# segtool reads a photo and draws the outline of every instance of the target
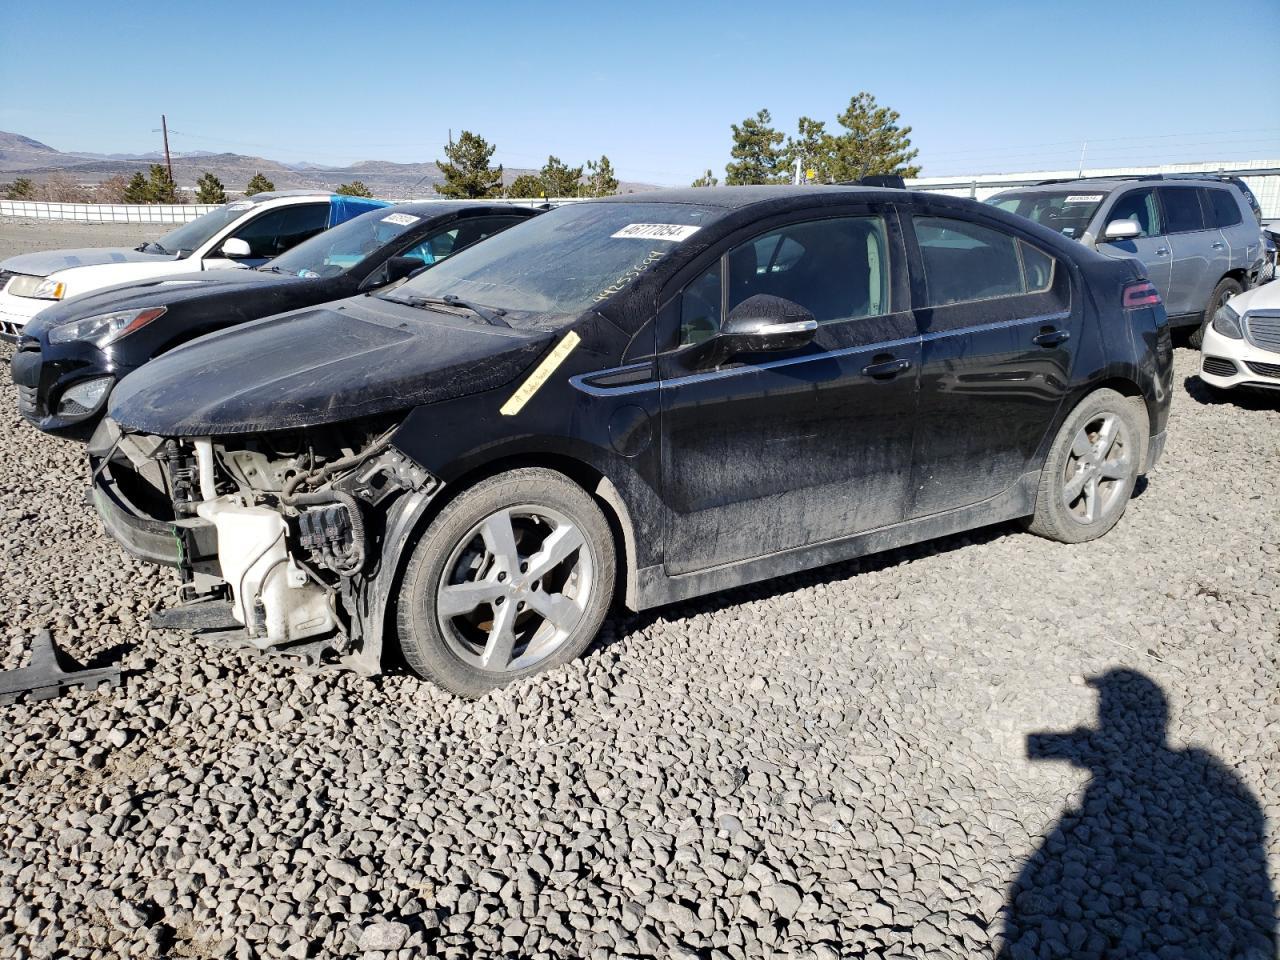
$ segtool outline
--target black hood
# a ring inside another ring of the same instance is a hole
[[[397,411],[499,387],[517,377],[546,349],[554,335],[491,326],[471,317],[437,313],[361,295],[316,308],[271,317],[206,336],[158,358],[126,377],[113,392],[108,415],[126,430],[168,437],[242,434],[274,431],[338,422]]]
[[[219,269],[178,274],[125,283],[95,290],[44,309],[25,329],[26,334],[36,336],[52,327],[68,322],[110,312],[173,305],[213,294],[255,289],[275,283],[306,283],[315,282],[287,275],[244,269]]]

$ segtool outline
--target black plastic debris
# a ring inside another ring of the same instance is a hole
[[[121,673],[119,664],[89,669],[85,668],[56,646],[49,631],[43,629],[36,636],[32,644],[29,666],[0,672],[0,704],[12,703],[19,695],[26,693],[34,700],[48,699],[67,693],[72,686],[80,685],[92,690],[102,687],[116,687],[120,685]]]

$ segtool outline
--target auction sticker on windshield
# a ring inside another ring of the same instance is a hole
[[[612,238],[663,240],[675,242],[681,242],[698,231],[699,227],[686,225],[672,224],[637,223],[626,226],[611,235]]]
[[[407,226],[416,222],[421,218],[416,216],[402,213],[394,213],[382,218],[382,222],[403,226]]]
[[[1066,197],[1065,202],[1070,203],[1087,203],[1098,202],[1103,199],[1103,195],[1070,195]]]

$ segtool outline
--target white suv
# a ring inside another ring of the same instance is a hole
[[[23,254],[0,262],[0,337],[15,341],[23,326],[50,303],[108,286],[197,270],[258,266],[313,235],[386,203],[382,201],[307,191],[266,192],[226,204],[172,230],[157,241],[144,243],[136,248],[94,248]]]
[[[1205,331],[1202,347],[1201,378],[1205,384],[1218,390],[1242,386],[1280,390],[1280,281],[1273,281],[1235,297],[1219,309]]]

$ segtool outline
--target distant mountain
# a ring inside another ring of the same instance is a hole
[[[376,196],[399,199],[437,196],[433,186],[445,180],[435,162],[403,163],[367,159],[342,168],[303,161],[287,163],[233,153],[189,152],[171,154],[174,178],[180,188],[194,189],[197,178],[207,170],[219,178],[229,192],[241,192],[255,173],[262,173],[279,189],[332,190],[345,183],[360,179]],[[119,154],[65,153],[33,139],[0,130],[0,179],[8,181],[21,175],[39,181],[56,172],[62,172],[89,186],[118,175],[130,176],[136,171],[148,172],[150,164],[163,161],[163,153]],[[659,189],[652,184],[621,182],[621,192],[638,192]],[[508,182],[523,173],[537,171],[506,167],[503,178]]]
[[[0,171],[43,165],[55,162],[57,158],[66,156],[54,148],[33,139],[17,134],[0,131]]]

